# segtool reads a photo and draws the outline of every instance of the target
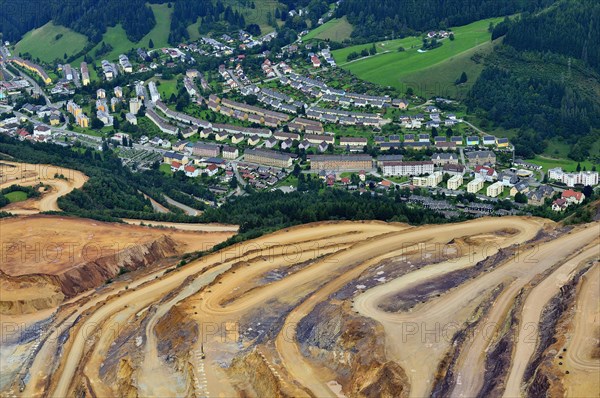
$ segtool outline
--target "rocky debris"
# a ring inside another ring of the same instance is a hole
[[[270,368],[258,349],[255,348],[246,354],[236,357],[233,361],[230,369],[229,374],[240,381],[238,384],[238,388],[242,397],[252,396],[263,397],[284,398],[294,396],[288,394],[283,387],[279,379]]]
[[[297,337],[302,353],[335,373],[344,393],[349,396],[358,397],[401,397],[408,396],[409,389],[408,380],[402,368],[398,365],[385,359],[384,345],[385,339],[382,327],[372,320],[354,315],[350,311],[349,303],[344,303],[334,300],[318,304],[312,312],[300,322],[297,328]]]
[[[27,275],[15,277],[8,275],[0,270],[0,290],[2,293],[0,296],[0,314],[7,315],[14,315],[27,314],[50,308],[58,307],[63,301],[65,296],[56,282],[52,277],[45,275]]]
[[[477,397],[490,397],[501,396],[508,376],[507,371],[510,367],[514,342],[517,337],[517,329],[519,324],[518,315],[520,314],[524,300],[524,290],[521,290],[515,299],[509,313],[505,319],[503,324],[495,336],[495,341],[491,342],[486,356],[483,386],[479,392]]]
[[[465,342],[469,340],[474,330],[482,319],[484,319],[495,300],[504,288],[504,284],[500,284],[488,293],[486,298],[475,309],[467,322],[462,329],[456,332],[452,338],[452,342],[451,347],[438,366],[433,385],[431,395],[433,397],[450,397],[456,382],[455,368]]]
[[[530,361],[524,374],[524,382],[526,386],[526,392],[529,397],[551,396],[565,396],[565,391],[562,382],[563,372],[552,365],[557,352],[564,346],[566,339],[566,330],[573,315],[577,286],[582,275],[589,270],[589,266],[583,268],[575,274],[571,280],[561,288],[545,307],[539,322],[539,331],[537,339],[538,343],[535,352]]]
[[[95,261],[82,264],[71,268],[65,272],[57,276],[61,289],[66,297],[72,297],[88,289],[102,285],[107,280],[115,277],[121,270],[132,271],[149,266],[167,257],[178,255],[177,244],[170,236],[164,235],[156,240],[151,242],[130,247],[118,253],[97,259]]]
[[[199,333],[198,324],[186,315],[186,311],[181,309],[179,305],[175,305],[170,308],[166,315],[159,320],[154,331],[159,339],[158,352],[161,357],[173,357],[179,360],[186,357],[198,339]]]
[[[468,280],[476,278],[484,272],[492,270],[497,266],[513,255],[515,248],[507,248],[501,249],[495,254],[480,261],[474,266],[459,270],[453,271],[429,280],[409,289],[404,290],[391,296],[380,304],[380,308],[387,312],[406,312],[419,303],[427,301],[434,297],[447,293]]]

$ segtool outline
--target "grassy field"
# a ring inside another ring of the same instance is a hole
[[[164,174],[169,176],[173,175],[170,164],[169,164],[164,163],[159,166],[159,171],[160,171]]]
[[[307,35],[303,37],[304,42],[315,39],[336,41],[337,42],[341,42],[346,39],[349,39],[353,29],[352,25],[348,21],[345,15],[343,18],[337,19],[333,19],[310,31]]]
[[[546,171],[551,168],[560,167],[565,171],[570,172],[575,172],[578,162],[570,159],[562,158],[553,158],[542,155],[538,155],[533,159],[527,160],[528,162],[542,166],[543,170]],[[591,161],[587,161],[579,162],[582,169],[586,167],[586,170],[590,171],[594,165]],[[596,165],[597,169],[600,165]]]
[[[156,48],[164,47],[168,46],[168,39],[170,31],[171,16],[173,11],[173,8],[168,8],[168,4],[151,4],[150,6],[153,11],[157,22],[155,27],[140,41],[140,44],[147,45],[148,41],[152,39]]]
[[[177,95],[177,79],[167,80],[150,79],[153,80],[158,81],[161,83],[157,87],[163,101],[164,101],[168,100],[172,93],[173,94]]]
[[[268,0],[254,1],[255,7],[254,9],[246,6],[242,6],[240,0],[225,0],[223,3],[231,6],[233,10],[237,10],[243,14],[246,24],[257,24],[261,27],[262,34],[273,32],[274,28],[268,24],[268,13],[270,13],[274,21],[275,9],[281,7],[281,4],[276,0]]]
[[[45,25],[29,32],[16,44],[15,53],[29,53],[34,57],[46,62],[50,62],[58,58],[62,59],[64,52],[69,56],[80,51],[86,46],[88,39],[83,35],[75,32],[63,26],[55,25],[51,22]]]
[[[102,41],[113,46],[110,52],[99,57],[98,61],[102,59],[116,60],[120,54],[124,53],[134,48],[141,46],[147,47],[150,39],[153,40],[155,48],[159,48],[168,46],[168,39],[170,28],[170,24],[172,9],[168,8],[168,4],[150,4],[157,22],[154,28],[136,44],[128,39],[125,31],[120,24],[113,27],[109,27],[103,36]],[[93,57],[100,44],[99,44],[88,53]],[[83,59],[81,58],[73,62],[74,65],[79,65]]]
[[[200,18],[198,18],[198,20],[194,23],[188,26],[187,29],[188,32],[190,37],[190,40],[196,40],[200,39],[200,34],[198,30],[198,29],[200,25]]]
[[[14,191],[3,195],[12,203],[19,202],[23,201],[27,199],[27,193],[22,191]]]
[[[451,57],[444,61],[429,67],[424,68],[416,72],[405,75],[402,79],[402,84],[407,87],[412,87],[418,95],[428,98],[440,96],[447,98],[452,98],[463,99],[468,93],[472,85],[477,79],[483,70],[484,67],[483,58],[492,51],[494,47],[499,41],[492,42],[486,41],[480,45]],[[455,82],[463,72],[467,73],[468,81],[464,84],[456,85]]]
[[[386,86],[391,86],[402,90],[407,87],[407,83],[421,85],[413,88],[419,93],[425,94],[434,91],[440,91],[434,85],[442,85],[447,86],[455,81],[464,69],[469,75],[468,70],[474,75],[471,80],[481,71],[481,67],[470,60],[476,51],[489,51],[491,46],[488,28],[490,22],[497,23],[503,18],[494,18],[478,21],[464,26],[453,28],[455,40],[444,39],[441,47],[423,53],[419,52],[422,42],[421,37],[410,37],[401,39],[385,41],[376,43],[377,55],[349,62],[345,58],[353,51],[359,52],[365,48],[370,48],[372,44],[359,45],[333,51],[333,55],[338,65],[352,72],[359,78]],[[406,51],[399,52],[398,47],[403,47]],[[425,81],[430,87],[423,87]],[[466,65],[471,62],[475,65]]]

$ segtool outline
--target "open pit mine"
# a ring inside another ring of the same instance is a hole
[[[108,223],[54,215],[28,214],[0,220],[2,234],[0,315],[1,319],[0,392],[6,397],[423,397],[427,396],[484,397],[597,396],[600,389],[599,222],[568,228],[544,219],[520,217],[486,218],[455,224],[420,226],[378,222],[327,222],[297,226],[213,252],[208,249],[237,233],[235,227],[221,225],[186,228]]]

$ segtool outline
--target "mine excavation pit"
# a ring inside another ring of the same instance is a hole
[[[477,393],[486,379],[485,356],[489,341],[480,339],[481,328],[487,321],[501,326],[510,314],[521,316],[524,301],[563,267],[574,266],[568,256],[578,251],[590,257],[585,248],[595,241],[598,231],[598,224],[575,228],[572,234],[554,238],[539,232],[552,230],[552,224],[541,219],[512,217],[508,229],[494,219],[482,219],[454,225],[411,227],[404,224],[333,222],[294,227],[251,241],[252,245],[240,244],[223,257],[218,251],[168,273],[150,268],[142,268],[98,290],[102,296],[66,296],[53,306],[69,331],[63,343],[44,341],[33,356],[23,396],[87,394],[94,395],[144,395],[275,396],[279,395],[339,397],[370,396],[407,397],[429,395],[434,389],[454,394]],[[573,387],[586,367],[576,370],[583,353],[570,360],[568,346],[559,348],[563,358],[554,355],[556,365]],[[171,230],[170,238],[188,251],[201,233],[189,238]],[[80,339],[77,332],[93,325],[92,339]],[[510,366],[497,379],[513,385]],[[41,364],[51,359],[57,364],[47,376]],[[60,308],[68,302],[76,312],[68,315]],[[456,324],[452,329],[436,330],[434,324]],[[525,263],[536,244],[535,263]],[[585,274],[594,276],[598,266],[596,262]],[[591,346],[582,348],[591,362]],[[590,291],[590,287],[583,282],[578,291]],[[421,342],[422,329],[431,334]],[[140,236],[152,235],[144,226]],[[56,292],[70,291],[56,284]],[[58,347],[64,352],[60,357],[54,356]],[[317,252],[313,243],[323,241]],[[577,317],[565,322],[580,322]],[[526,357],[516,359],[526,364]]]

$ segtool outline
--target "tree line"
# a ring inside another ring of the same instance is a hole
[[[343,0],[335,13],[339,17],[346,16],[354,28],[352,35],[355,39],[367,42],[380,40],[384,37],[403,37],[430,29],[443,28],[464,25],[482,19],[513,14],[517,12],[528,11],[533,11],[551,4],[554,0],[532,0],[524,2],[520,0],[481,0],[477,1],[469,0],[423,0],[419,1],[405,0],[371,0],[365,8],[365,0]]]
[[[56,0],[36,1],[0,0],[0,31],[4,40],[15,42],[21,39],[24,34],[31,30],[42,26],[51,20],[58,24],[69,28],[88,37],[92,43],[98,43],[108,27],[121,24],[131,41],[137,42],[155,26],[156,22],[153,12],[146,4],[146,0],[129,0],[125,3],[119,0],[106,0],[99,2],[95,0],[84,0],[72,1]]]

